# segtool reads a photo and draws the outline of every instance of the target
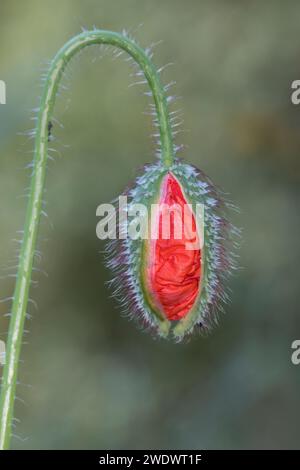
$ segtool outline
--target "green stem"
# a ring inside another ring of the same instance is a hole
[[[18,368],[25,319],[32,273],[33,261],[38,233],[39,223],[42,211],[42,203],[46,172],[48,144],[48,128],[52,115],[60,80],[67,65],[74,55],[87,46],[95,44],[108,44],[123,49],[137,62],[143,72],[152,92],[157,114],[157,121],[159,126],[162,162],[168,167],[173,164],[174,154],[170,121],[167,106],[167,102],[164,89],[160,81],[158,72],[145,51],[141,48],[131,39],[123,35],[113,32],[101,30],[95,30],[83,33],[73,38],[60,49],[52,63],[46,81],[41,101],[36,130],[34,161],[34,168],[26,217],[18,270],[11,314],[7,343],[6,362],[3,373],[0,401],[0,449],[8,449],[10,445],[14,403]]]

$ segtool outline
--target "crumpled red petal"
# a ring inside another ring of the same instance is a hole
[[[158,236],[155,240],[151,239],[146,275],[149,293],[157,309],[170,320],[179,320],[187,315],[193,306],[199,292],[201,272],[201,252],[195,217],[190,207],[183,208],[188,204],[179,182],[171,173],[167,173],[162,182],[158,209],[153,222],[157,224]],[[184,209],[189,216],[178,219],[179,212],[184,215]],[[180,225],[180,232],[178,232],[178,220],[184,220]],[[169,210],[169,219],[163,218]],[[186,248],[192,243],[194,248]],[[167,219],[169,230],[165,226]],[[189,231],[187,225],[188,221],[190,225]],[[177,238],[180,233],[180,239]]]

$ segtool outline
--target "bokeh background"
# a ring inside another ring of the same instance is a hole
[[[65,128],[54,125],[56,158],[49,166],[46,197],[48,218],[42,222],[39,245],[43,255],[39,268],[49,274],[36,273],[34,277],[40,283],[30,294],[39,307],[30,306],[31,319],[25,324],[28,331],[22,353],[13,445],[14,449],[141,449],[180,449],[299,448],[300,390],[300,368],[291,363],[291,342],[300,338],[299,295],[299,248],[300,108],[291,103],[291,82],[300,77],[299,1],[289,1],[153,0],[148,2],[139,0],[74,0],[28,1],[1,0],[0,29],[0,78],[7,82],[7,104],[0,106],[0,261],[1,268],[0,299],[12,295],[14,278],[8,276],[7,265],[13,265],[18,246],[14,240],[23,223],[26,199],[22,197],[29,182],[29,172],[23,169],[31,159],[33,143],[23,133],[33,126],[31,109],[37,106],[41,88],[41,76],[58,48],[82,27],[98,27],[116,30],[129,29],[144,47],[162,39],[153,58],[158,66],[174,62],[163,74],[164,81],[176,80],[175,94],[182,97],[176,105],[184,111],[184,131],[176,141],[186,146],[183,156],[209,174],[214,181],[228,192],[241,211],[232,218],[243,230],[239,271],[230,283],[231,302],[218,327],[208,337],[195,337],[186,344],[178,345],[156,340],[140,331],[119,314],[119,309],[105,283],[111,275],[103,265],[103,244],[96,237],[96,206],[115,198],[134,176],[138,167],[154,158],[151,120],[143,113],[147,108],[147,100],[139,87],[128,87],[132,82],[130,65],[122,59],[114,60],[112,53],[104,54],[99,47],[90,48],[73,61],[66,75],[55,115]],[[0,303],[0,331],[4,340],[10,303]]]

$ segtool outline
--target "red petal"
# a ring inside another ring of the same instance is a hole
[[[188,203],[176,178],[170,172],[163,179],[158,209],[152,220],[158,230],[158,239],[151,239],[147,267],[147,285],[156,308],[160,311],[170,320],[179,320],[187,315],[194,303],[199,292],[201,271],[201,253],[196,225],[195,216],[189,207],[183,208]],[[183,215],[183,219],[178,219],[174,213],[179,214],[180,210]],[[187,249],[188,243],[194,243],[194,249]],[[191,223],[191,228],[187,234],[187,222]],[[169,212],[170,218],[165,219],[164,215]],[[189,216],[184,218],[184,209]],[[180,225],[177,220],[183,220],[184,229],[181,221]]]

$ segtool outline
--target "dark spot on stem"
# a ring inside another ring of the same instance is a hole
[[[50,121],[48,123],[48,142],[50,141],[51,137],[51,132],[53,127],[53,123]]]

